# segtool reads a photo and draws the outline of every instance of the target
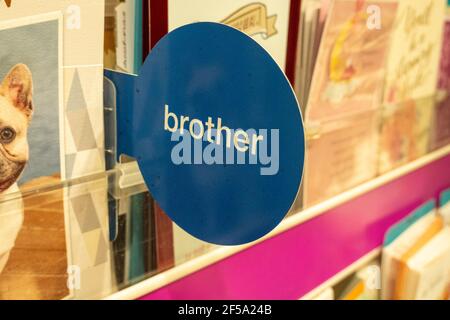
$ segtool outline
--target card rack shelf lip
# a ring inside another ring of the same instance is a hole
[[[191,274],[229,257],[299,225],[351,200],[380,187],[396,179],[400,178],[450,154],[450,144],[420,158],[366,182],[321,203],[298,212],[282,221],[279,226],[270,233],[262,238],[254,242],[245,245],[232,247],[219,247],[203,255],[179,265],[111,295],[105,298],[108,300],[118,300],[137,299],[166,286]],[[348,274],[348,270],[353,270],[351,266],[358,265],[359,260],[366,259],[366,256],[376,257],[372,251],[328,280],[329,282],[335,277],[342,279]],[[303,297],[310,297],[317,289],[321,289],[322,284]]]

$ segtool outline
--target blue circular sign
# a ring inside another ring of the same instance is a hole
[[[176,224],[195,237],[211,243],[223,245],[237,245],[254,241],[268,233],[280,223],[294,202],[301,182],[304,160],[304,134],[301,115],[295,95],[285,75],[268,53],[252,39],[236,29],[216,23],[195,23],[178,28],[164,37],[151,52],[135,82],[135,109],[130,125],[134,153],[148,187],[155,199]]]

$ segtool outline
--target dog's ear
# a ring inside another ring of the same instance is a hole
[[[12,68],[4,79],[0,87],[0,93],[10,100],[13,105],[20,110],[25,113],[28,118],[31,118],[33,111],[33,105],[32,101],[33,87],[32,76],[31,72],[27,66],[23,64],[17,64]]]

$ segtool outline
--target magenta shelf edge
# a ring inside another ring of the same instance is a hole
[[[384,234],[388,227],[409,213],[423,202],[437,197],[441,191],[450,186],[450,154],[386,184],[334,208],[289,230],[187,276],[140,298],[145,300],[194,299],[298,299],[329,279],[362,257],[381,245]]]

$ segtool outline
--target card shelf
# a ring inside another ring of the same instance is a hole
[[[336,283],[379,254],[382,236],[387,228],[421,202],[436,196],[442,190],[450,185],[450,173],[439,172],[450,165],[450,145],[449,145],[323,202],[290,215],[271,233],[257,241],[246,245],[234,247],[218,247],[210,252],[177,266],[109,296],[105,299],[192,299],[203,299],[211,296],[221,299],[252,298],[250,297],[265,298],[264,294],[270,291],[272,297],[295,299],[302,297],[307,299],[326,286]],[[343,248],[349,245],[353,252],[339,261],[323,264],[323,261],[330,261],[336,258],[329,249],[318,246],[317,254],[310,253],[306,248],[295,248],[291,242],[300,244],[310,240],[309,228],[311,224],[317,224],[317,232],[328,232],[333,223],[347,223],[341,220],[348,210],[349,221],[355,220],[355,227],[363,228],[361,232],[353,230],[351,243],[360,241],[360,248],[353,248],[348,239],[344,240]],[[280,261],[271,269],[259,264],[266,250],[276,252],[274,259]],[[298,258],[311,259],[311,254],[320,260],[312,260],[309,267],[301,263],[296,272],[286,259]],[[282,273],[286,276],[274,276],[281,282],[277,288],[271,280],[266,285],[258,284],[257,275],[264,278]],[[417,195],[408,195],[407,185],[412,182],[425,184]],[[241,275],[233,266],[247,266],[256,270],[254,276],[246,277],[244,271]],[[219,287],[214,287],[211,276],[224,273]],[[202,288],[194,292],[190,289],[195,282]],[[295,283],[297,296],[288,290],[294,286],[288,283]],[[370,211],[363,207],[366,202],[374,205]],[[405,191],[393,193],[400,184]],[[250,287],[249,292],[239,292],[242,287]],[[394,203],[395,197],[406,197]],[[352,212],[361,213],[361,218],[356,217]],[[229,290],[224,290],[223,286],[229,284]],[[368,235],[364,230],[374,229]],[[431,185],[425,181],[433,181],[435,185]],[[285,251],[292,256],[287,258]],[[384,204],[380,199],[386,199]],[[315,273],[310,270],[319,271]]]
[[[414,181],[423,181],[424,176],[435,179],[435,187],[424,186],[413,199],[404,199],[404,203],[398,204],[400,208],[417,205],[418,199],[425,200],[450,184],[449,174],[436,172],[443,166],[450,165],[450,146],[446,146],[429,154],[319,204],[294,213],[285,219],[273,232],[261,239],[246,245],[234,247],[215,247],[209,252],[160,273],[147,274],[143,280],[134,285],[119,291],[123,287],[129,286],[131,282],[103,293],[109,299],[137,299],[148,295],[149,298],[159,298],[158,293],[171,288],[174,284],[178,286],[189,286],[194,274],[196,279],[204,273],[204,278],[220,266],[224,267],[232,261],[240,261],[240,256],[261,255],[258,247],[273,246],[277,239],[287,237],[294,232],[301,232],[302,228],[312,222],[342,213],[343,208],[350,207],[364,212],[361,199],[374,194],[376,198],[385,200],[388,205],[393,206],[392,201],[386,197],[390,184],[407,183],[415,175]],[[24,188],[19,192],[0,196],[0,205],[2,206],[21,201],[30,206],[38,206],[45,211],[51,212],[55,206],[55,196],[64,203],[68,201],[71,190],[82,190],[107,194],[115,200],[124,201],[135,195],[148,191],[136,162],[117,165],[115,169],[61,182],[54,180],[29,188]],[[377,254],[380,242],[380,235],[376,233],[374,242],[368,241],[374,246],[367,251],[359,252],[349,264],[345,265],[337,263],[338,269],[331,271],[324,279],[314,279],[315,283],[299,287],[298,297],[304,296],[306,298],[327,284],[334,283],[349,273],[356,266]],[[373,215],[368,217],[372,226],[377,223],[381,224],[392,218],[393,214],[396,220],[401,214],[383,204],[379,204],[379,216]],[[187,287],[185,292],[180,291],[173,298],[192,298]],[[231,291],[228,295],[222,292],[221,298],[237,297]],[[291,253],[300,258],[303,248]],[[255,261],[241,261],[247,265],[252,265]],[[299,233],[297,240],[301,242],[304,237]],[[223,282],[232,281],[227,274]],[[283,241],[275,246],[284,246]],[[363,243],[369,239],[361,239]],[[201,297],[201,293],[194,296]],[[302,281],[300,276],[297,280]],[[202,284],[207,288],[206,283]]]

